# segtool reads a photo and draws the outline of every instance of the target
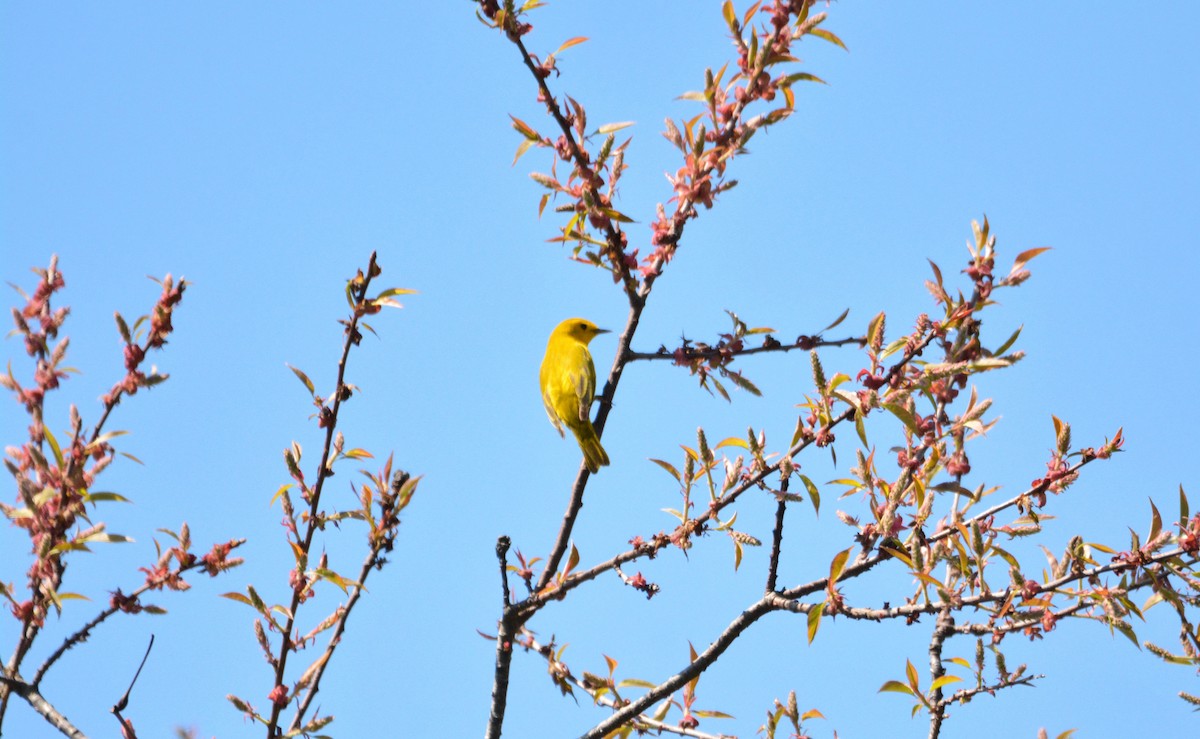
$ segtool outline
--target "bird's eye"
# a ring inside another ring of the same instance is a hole
[[[579,323],[577,327],[581,330],[586,330],[587,328],[587,324],[583,323]]]

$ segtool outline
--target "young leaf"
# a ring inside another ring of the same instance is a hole
[[[817,633],[825,604],[823,602],[813,607],[807,615],[807,634],[808,644],[812,643]]]
[[[819,490],[813,481],[804,474],[800,474],[799,476],[807,491],[813,504],[815,514],[819,515],[820,499],[820,494]]]
[[[597,133],[602,134],[608,134],[631,126],[635,124],[634,120],[616,123],[604,124],[597,129]]]
[[[890,680],[885,682],[877,692],[895,692],[910,695],[914,695],[913,690],[901,682]]]
[[[552,56],[557,56],[563,51],[573,46],[586,42],[589,38],[580,36],[581,37],[574,37],[566,41],[556,50]]]
[[[827,41],[836,45],[847,51],[849,50],[839,37],[827,30],[819,28],[813,28],[807,33]]]
[[[300,379],[310,393],[310,395],[315,395],[315,390],[314,385],[307,375],[304,372],[297,368],[285,363],[285,366],[292,370],[295,375]]]
[[[849,548],[838,553],[831,563],[829,579],[831,585],[836,582],[841,575],[847,562],[852,548]]]
[[[931,690],[936,690],[945,686],[946,685],[962,681],[961,677],[947,674],[935,679],[931,685]]]
[[[822,330],[821,333],[823,333],[834,328],[843,322],[850,312],[850,308],[846,308],[840,316]]]
[[[661,467],[674,477],[677,481],[681,481],[681,477],[679,471],[671,464],[663,460],[651,458],[650,460]]]

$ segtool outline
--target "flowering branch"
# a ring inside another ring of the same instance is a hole
[[[173,312],[190,283],[167,276],[160,283],[162,291],[150,314],[138,319],[131,327],[118,312],[114,318],[124,346],[125,375],[101,398],[101,415],[87,433],[78,407],[70,405],[69,435],[60,441],[47,426],[44,411],[47,394],[56,390],[74,370],[64,365],[70,340],[58,337],[70,310],[66,307],[53,308],[52,299],[66,285],[55,256],[47,269],[34,270],[40,279],[31,296],[19,290],[27,302],[12,312],[17,334],[23,337],[25,353],[35,364],[33,385],[23,385],[11,371],[0,377],[0,385],[12,392],[29,417],[28,441],[19,447],[6,447],[5,466],[15,479],[17,494],[16,504],[0,503],[0,510],[16,527],[28,534],[33,562],[27,573],[28,598],[20,599],[13,589],[0,585],[0,595],[8,601],[11,613],[22,626],[10,660],[0,671],[0,720],[2,726],[10,695],[17,693],[60,730],[69,733],[69,723],[48,705],[38,690],[43,677],[60,658],[114,613],[166,613],[161,607],[141,604],[138,597],[148,590],[187,590],[182,574],[196,567],[213,576],[241,562],[227,557],[239,540],[216,546],[201,559],[191,552],[186,522],[175,537],[179,544],[162,553],[154,565],[144,569],[145,583],[128,596],[116,590],[108,607],[63,641],[38,668],[29,684],[19,680],[20,668],[42,630],[49,610],[62,611],[64,600],[82,597],[61,591],[68,555],[88,551],[91,544],[129,541],[128,537],[108,532],[104,522],[94,522],[86,506],[126,499],[115,493],[91,492],[96,478],[116,458],[111,440],[125,432],[105,430],[109,417],[123,398],[166,381],[168,375],[142,370],[147,354],[166,345],[173,328]]]
[[[310,735],[332,722],[332,716],[306,718],[318,691],[326,668],[340,642],[349,617],[361,597],[368,574],[386,564],[385,554],[392,550],[400,522],[400,514],[410,502],[420,479],[399,471],[393,473],[391,456],[378,474],[366,473],[367,483],[351,486],[361,507],[351,511],[332,513],[321,508],[322,492],[338,461],[372,458],[370,453],[360,448],[346,449],[344,435],[337,429],[343,403],[353,397],[356,388],[345,380],[350,351],[363,340],[362,328],[374,330],[363,320],[387,307],[401,307],[393,297],[415,291],[398,288],[388,289],[368,298],[371,283],[382,271],[373,252],[365,272],[360,271],[346,284],[346,297],[351,310],[350,318],[340,321],[344,328],[344,339],[338,364],[334,389],[329,397],[319,396],[311,379],[298,368],[290,368],[308,390],[315,408],[318,428],[324,429],[324,442],[314,482],[310,484],[300,467],[302,449],[295,441],[283,454],[292,482],[280,488],[275,496],[282,504],[286,537],[296,565],[289,574],[290,604],[269,606],[251,585],[245,593],[225,593],[226,597],[253,607],[260,616],[254,623],[256,638],[273,673],[273,686],[268,695],[271,705],[269,716],[260,715],[247,700],[231,695],[227,697],[238,710],[267,727],[268,738],[280,735],[282,711],[294,703],[296,708],[288,733]],[[356,580],[349,580],[330,568],[326,553],[315,564],[311,562],[317,532],[346,518],[365,522],[367,551]],[[334,585],[349,597],[303,636],[297,629],[300,606],[312,598],[318,581]],[[290,654],[306,647],[325,631],[331,632],[325,649],[289,687],[285,682]],[[298,514],[292,499],[291,489],[297,488],[305,506]],[[267,632],[279,634],[278,646],[272,644]]]

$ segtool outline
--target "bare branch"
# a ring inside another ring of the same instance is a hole
[[[0,674],[0,683],[8,689],[10,694],[15,694],[25,700],[34,710],[63,735],[72,739],[87,739],[86,735],[76,727],[49,702],[40,693],[35,687],[28,683],[23,682],[19,677],[11,678]]]

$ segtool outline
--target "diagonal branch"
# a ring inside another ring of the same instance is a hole
[[[519,643],[528,650],[535,651],[554,666],[566,668],[562,677],[576,687],[588,694],[596,704],[615,709],[620,708],[618,700],[607,696],[577,677],[559,660],[555,656],[551,646],[540,644],[530,631],[522,630]],[[698,739],[734,739],[725,735],[714,735],[692,729],[669,724],[646,715],[639,715],[630,723],[636,732],[653,731],[659,734],[666,733]]]
[[[23,699],[39,714],[63,735],[72,739],[87,739],[86,735],[76,727],[47,700],[43,697],[36,687],[23,681],[18,677],[7,677],[0,673],[0,683],[6,687],[10,694],[15,694]]]
[[[718,659],[738,637],[763,616],[775,609],[769,596],[765,596],[738,615],[710,646],[697,656],[695,660],[682,670],[650,690],[645,695],[628,703],[622,708],[584,734],[580,739],[601,739],[620,727],[625,725],[657,703],[699,675]]]

